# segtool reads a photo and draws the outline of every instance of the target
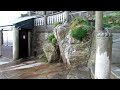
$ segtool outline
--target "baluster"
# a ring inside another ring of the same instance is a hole
[[[51,16],[51,24],[53,24],[53,16]]]
[[[41,26],[43,24],[42,17],[41,19]]]
[[[36,26],[38,26],[38,19],[36,19]]]
[[[49,26],[49,15],[47,18],[47,23]]]
[[[36,19],[34,19],[34,26],[36,26]]]
[[[55,14],[55,22],[57,22],[57,18]]]
[[[40,26],[40,20],[38,18],[38,26]]]
[[[60,23],[60,14],[58,14],[59,19],[58,19]]]
[[[50,17],[50,25],[52,23],[51,16]]]
[[[42,25],[46,24],[44,23],[45,21],[44,20],[44,16],[42,19]]]
[[[41,25],[41,18],[39,18],[39,25]]]

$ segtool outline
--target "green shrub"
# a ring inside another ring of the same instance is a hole
[[[103,24],[105,28],[111,28],[115,26],[120,26],[120,12],[113,12],[107,15],[104,15],[103,18]]]
[[[87,28],[86,30],[84,26],[80,26],[82,27],[77,27],[72,30],[71,29],[70,35],[74,38],[78,40],[82,40],[87,34]]]
[[[57,42],[57,40],[53,34],[52,34],[48,36],[48,42],[53,44],[54,46]]]
[[[95,26],[91,26],[88,20],[78,17],[76,17],[71,23],[70,29],[70,33],[71,37],[72,37],[78,40],[81,40],[87,35],[88,31],[93,29],[94,27]]]
[[[88,20],[78,17],[75,17],[73,21],[71,22],[70,29],[74,29],[76,26],[81,25],[90,25],[88,21]]]

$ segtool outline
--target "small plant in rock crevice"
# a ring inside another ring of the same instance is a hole
[[[57,42],[57,40],[54,35],[54,34],[52,34],[48,36],[48,42],[53,44],[54,46]]]

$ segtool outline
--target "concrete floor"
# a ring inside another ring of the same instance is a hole
[[[72,68],[62,63],[56,63],[50,64],[43,62],[39,62],[39,60],[29,60],[21,62],[19,61],[12,61],[3,57],[1,57],[0,60],[1,65],[0,66],[0,79],[91,79],[90,76],[89,71],[85,68],[87,67],[84,67],[80,68],[80,67],[76,69],[77,68]]]

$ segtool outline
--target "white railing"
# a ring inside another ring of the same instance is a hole
[[[34,26],[37,26],[44,25],[44,17],[39,17],[41,18],[36,18],[34,21]]]
[[[65,17],[65,12],[57,12],[59,13],[52,14],[48,16],[47,17],[47,25],[51,25],[57,22],[63,22],[61,23],[65,22],[66,16]],[[45,24],[44,19],[44,15],[43,17],[39,17],[34,20],[34,26],[40,26]],[[85,16],[89,15],[88,14],[87,11],[78,11],[80,12],[69,13],[69,17],[71,17],[71,15]]]
[[[47,19],[47,23],[48,25],[52,24],[56,22],[64,22],[65,21],[65,17],[64,12],[62,12],[60,13],[48,16]]]
[[[53,15],[54,14],[47,16],[47,25],[50,25],[55,23],[56,22],[64,22],[65,20],[65,13],[63,12],[59,12],[61,13],[56,13]],[[34,26],[37,26],[44,25],[44,17],[39,17],[35,19],[34,22]]]

